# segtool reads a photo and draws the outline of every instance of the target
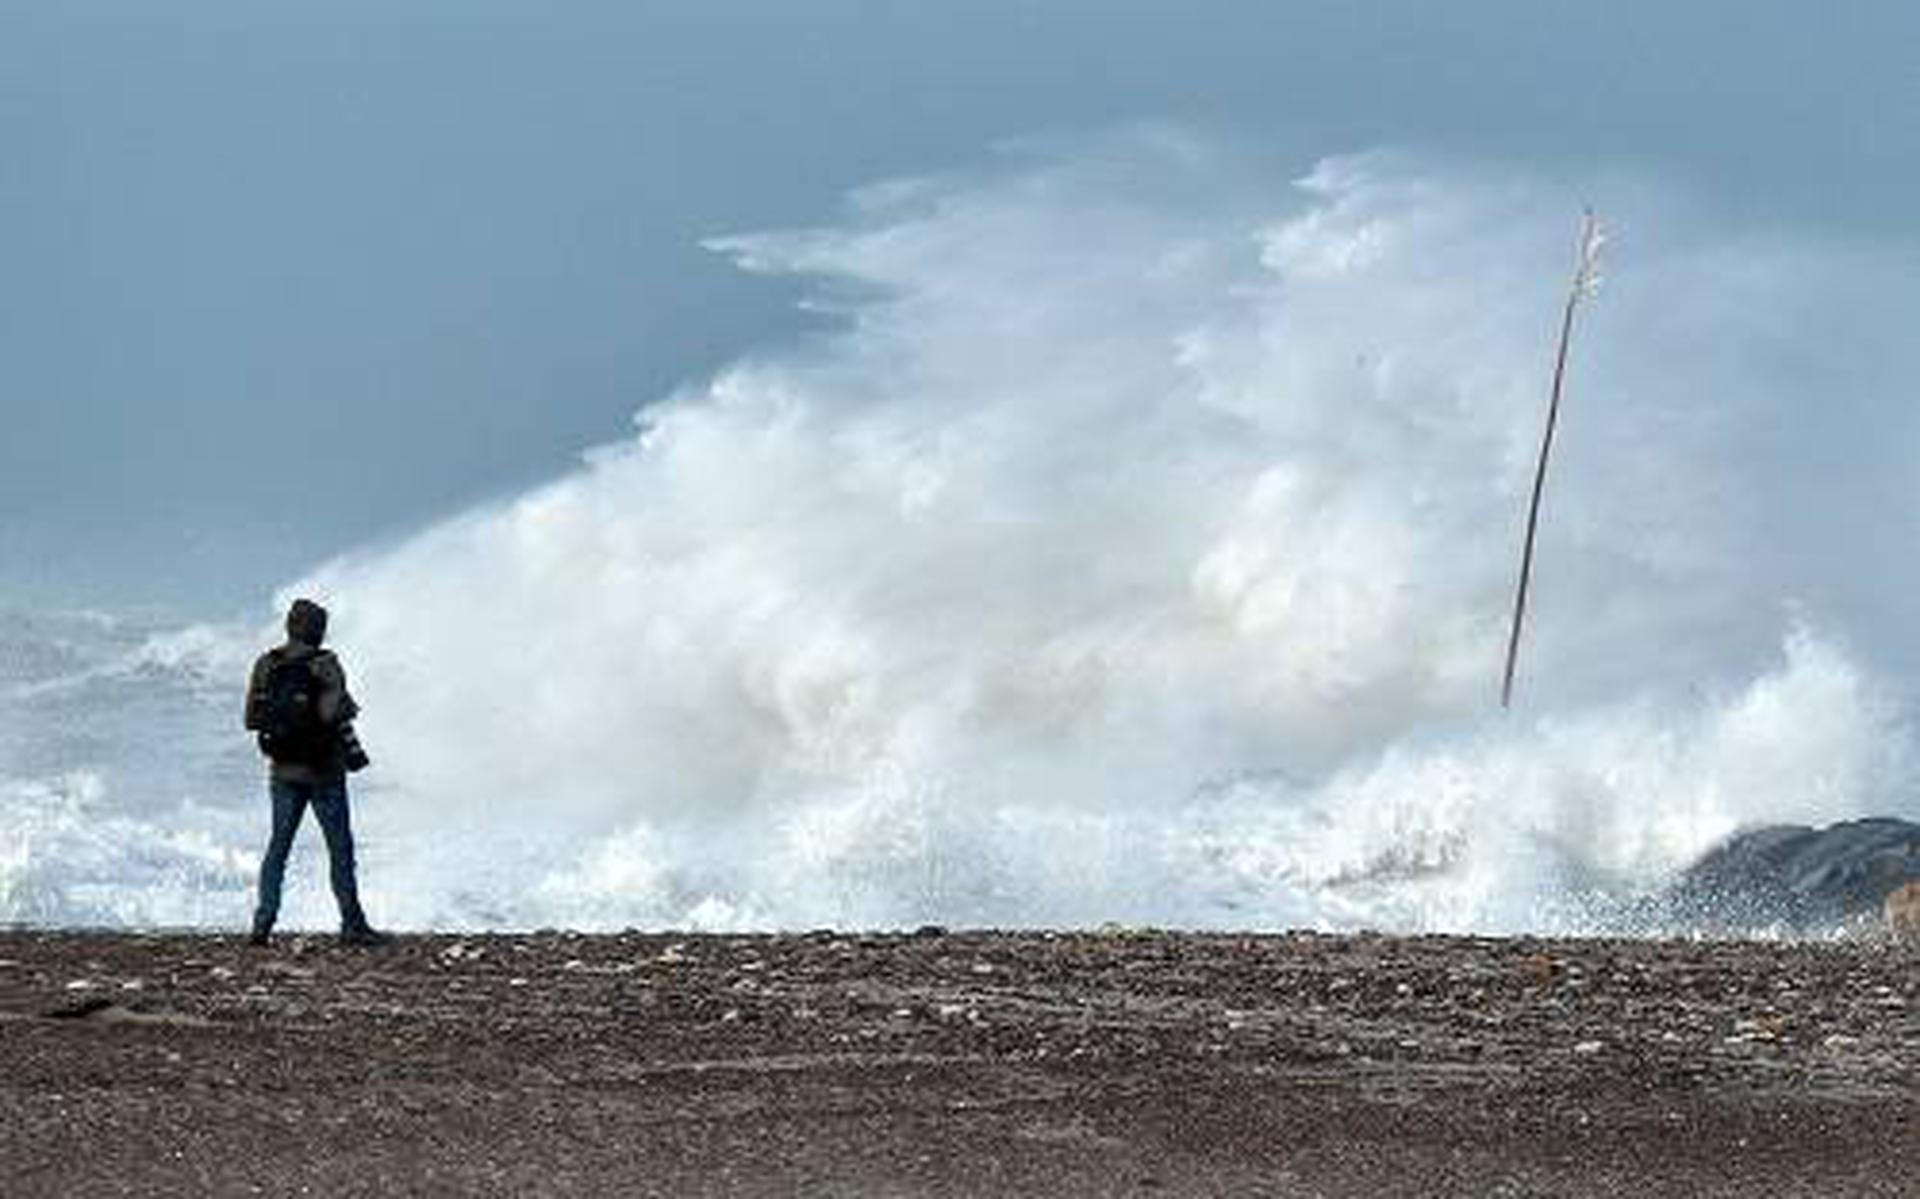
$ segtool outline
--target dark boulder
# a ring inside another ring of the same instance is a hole
[[[1796,825],[1765,826],[1742,831],[1707,853],[1683,874],[1668,896],[1671,917],[1683,926],[1705,932],[1734,932],[1776,927],[1799,932],[1823,931],[1855,922],[1878,921],[1885,898],[1905,882],[1920,878],[1920,824],[1896,818],[1868,818],[1839,823],[1822,829]]]

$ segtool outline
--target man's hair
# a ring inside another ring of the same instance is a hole
[[[286,619],[286,629],[290,639],[317,648],[324,641],[328,620],[327,610],[316,602],[305,598],[297,598],[291,604]]]

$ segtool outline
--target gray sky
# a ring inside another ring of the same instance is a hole
[[[879,178],[977,164],[1006,138],[1162,119],[1218,129],[1293,160],[1387,143],[1500,158],[1545,171],[1640,167],[1696,187],[1731,218],[1851,234],[1909,236],[1920,157],[1920,14],[1904,5],[1771,3],[1144,3],[1137,0],[520,3],[0,0],[0,605],[53,603],[230,614],[317,559],[564,471],[583,448],[625,435],[634,409],[737,354],[803,329],[790,283],[744,276],[697,244],[703,236],[828,219],[845,190]]]

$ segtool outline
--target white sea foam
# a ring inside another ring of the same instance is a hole
[[[230,922],[233,896],[242,892],[252,876],[253,858],[232,843],[232,818],[185,805],[139,818],[113,811],[98,773],[77,772],[51,778],[0,783],[0,807],[8,817],[0,832],[0,911],[8,922],[182,927]]]
[[[1825,465],[1794,464],[1777,427],[1830,345],[1876,335],[1834,296],[1873,272],[1845,254],[1700,230],[1675,202],[1626,188],[1607,290],[1584,316],[1548,507],[1516,712],[1499,715],[1494,696],[1556,306],[1572,264],[1577,198],[1529,178],[1387,155],[1330,160],[1289,191],[1203,143],[1163,134],[860,195],[841,226],[717,242],[749,269],[810,276],[836,330],[753,358],[642,413],[638,432],[550,486],[436,527],[400,547],[329,564],[287,589],[331,604],[377,766],[357,785],[369,907],[393,924],[748,927],[916,923],[1386,926],[1431,929],[1590,929],[1742,822],[1916,812],[1901,691],[1861,662],[1895,659],[1906,642],[1861,614],[1884,572],[1849,590],[1819,566],[1822,530],[1871,517],[1866,483],[1811,489]],[[239,660],[204,635],[148,647],[170,670]],[[1889,397],[1838,364],[1835,410],[1882,413]]]

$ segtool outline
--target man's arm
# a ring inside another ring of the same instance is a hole
[[[260,731],[265,727],[264,694],[265,681],[268,668],[268,657],[263,655],[255,661],[250,674],[243,717],[243,727],[249,731]]]
[[[331,727],[337,727],[353,720],[360,710],[349,693],[344,670],[335,654],[325,653],[315,661],[315,672],[321,682],[321,691],[316,703],[316,711],[321,721]]]

